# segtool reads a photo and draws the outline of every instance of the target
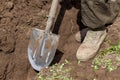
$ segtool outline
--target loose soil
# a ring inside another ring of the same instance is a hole
[[[40,29],[44,29],[45,28],[47,16],[51,5],[51,0],[1,0],[0,3],[0,80],[34,80],[36,76],[37,72],[33,70],[28,60],[27,52],[27,48],[29,41],[29,36],[32,28],[35,27]],[[95,78],[98,80],[119,80],[120,78],[119,73],[120,75],[120,68],[114,71],[110,72],[106,71],[105,69],[101,69],[95,72],[91,67],[92,60],[86,61],[88,62],[83,62],[79,65],[78,65],[76,57],[76,51],[80,44],[81,43],[76,42],[74,37],[75,33],[81,29],[82,29],[82,27],[80,23],[80,3],[78,0],[74,0],[76,1],[72,3],[67,2],[70,0],[64,0],[66,1],[59,3],[59,8],[57,14],[55,25],[53,29],[53,32],[60,35],[60,39],[58,48],[56,54],[52,64],[57,63],[61,63],[66,59],[70,61],[72,65],[68,65],[72,67],[71,76],[76,80],[92,80]],[[120,16],[118,16],[118,17],[114,24],[109,26],[108,29],[108,36],[107,36],[112,43],[113,44],[117,44],[120,40],[120,26],[119,28],[120,22]],[[102,46],[101,45],[101,50],[110,47],[104,42]]]

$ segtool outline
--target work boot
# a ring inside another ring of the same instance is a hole
[[[106,30],[104,30],[94,31],[89,29],[87,32],[83,42],[82,43],[78,49],[76,55],[77,59],[81,61],[86,61],[94,57],[99,49],[100,47],[100,46],[104,40],[107,34]]]
[[[84,38],[88,30],[88,28],[84,28],[86,29],[82,29],[82,30],[77,32],[75,35],[75,39],[77,42],[81,42]]]
[[[77,42],[81,42],[82,38],[81,40],[81,32],[80,31],[75,34],[75,39]]]

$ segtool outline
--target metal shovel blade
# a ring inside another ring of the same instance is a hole
[[[28,47],[28,57],[31,65],[35,70],[39,71],[42,69],[40,68],[46,67],[51,63],[54,57],[58,43],[59,39],[59,35],[58,35],[51,33],[45,33],[44,30],[39,30],[41,29],[34,28],[32,31],[31,35],[30,36],[30,41]]]

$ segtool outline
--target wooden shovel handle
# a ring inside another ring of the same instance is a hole
[[[51,7],[48,18],[46,27],[45,31],[48,32],[49,32],[51,27],[52,27],[54,20],[57,8],[58,2],[60,1],[56,0],[53,0],[52,3]]]

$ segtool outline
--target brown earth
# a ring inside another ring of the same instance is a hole
[[[32,28],[35,27],[42,29],[46,28],[45,27],[46,21],[46,15],[48,15],[49,10],[51,2],[51,0],[0,0],[0,80],[32,80],[36,77],[37,72],[34,71],[29,63],[27,53],[27,48],[29,40],[29,35]],[[120,75],[120,68],[114,71],[110,72],[106,71],[105,69],[101,69],[95,72],[91,67],[92,60],[83,63],[83,62],[79,65],[78,66],[77,60],[75,56],[76,51],[80,44],[81,43],[76,42],[74,36],[77,31],[79,31],[79,27],[83,27],[79,24],[80,22],[80,8],[79,1],[75,0],[77,2],[70,3],[66,0],[66,1],[59,4],[59,6],[58,15],[55,23],[55,27],[53,30],[53,32],[60,35],[60,39],[59,44],[53,64],[57,62],[62,63],[65,59],[69,60],[72,64],[68,66],[72,66],[71,76],[76,80],[92,80],[95,78],[98,80],[119,80],[120,78],[119,73]],[[111,40],[112,44],[117,44],[120,40],[120,26],[119,28],[120,22],[120,16],[118,16],[118,17],[114,24],[108,27],[108,38]],[[104,42],[102,46],[101,45],[101,49],[107,48],[109,46]]]

